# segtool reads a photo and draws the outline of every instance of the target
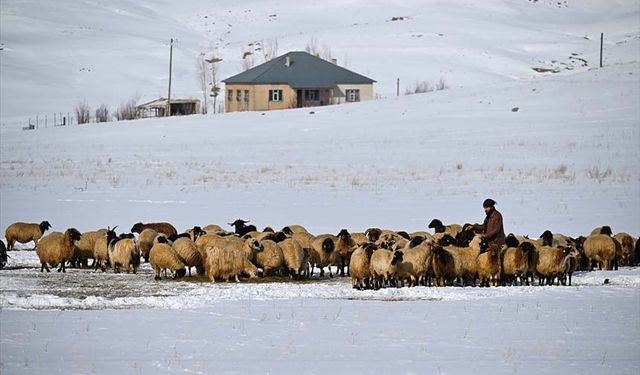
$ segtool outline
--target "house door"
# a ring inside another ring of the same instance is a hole
[[[297,94],[296,101],[296,107],[299,108],[303,107],[303,90],[299,89],[298,89],[296,93]]]

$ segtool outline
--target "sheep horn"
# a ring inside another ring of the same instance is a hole
[[[115,231],[115,230],[118,226],[117,224],[115,227],[110,230],[114,231]]]

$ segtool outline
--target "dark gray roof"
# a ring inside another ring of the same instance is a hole
[[[376,81],[303,51],[293,51],[222,81],[226,83],[269,84],[287,84],[293,88],[326,88],[333,87],[338,84],[372,84]],[[291,62],[290,66],[284,65],[288,56]]]

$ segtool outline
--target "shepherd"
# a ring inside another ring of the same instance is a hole
[[[480,234],[490,244],[495,244],[501,247],[505,242],[505,238],[506,238],[503,225],[503,218],[501,213],[495,209],[496,201],[489,198],[484,200],[483,206],[486,216],[482,224],[469,224],[463,229],[468,230],[472,229],[475,233]]]

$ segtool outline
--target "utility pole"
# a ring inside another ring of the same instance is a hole
[[[172,56],[173,38],[171,38],[170,45],[170,54],[169,75],[169,81],[168,92],[167,105],[167,109],[166,111],[165,116],[170,116],[171,114],[171,89],[172,69]]]
[[[400,80],[401,79],[397,78],[397,96],[399,96],[400,92]]]
[[[604,67],[603,66],[603,33],[601,33],[600,50],[600,68]]]

